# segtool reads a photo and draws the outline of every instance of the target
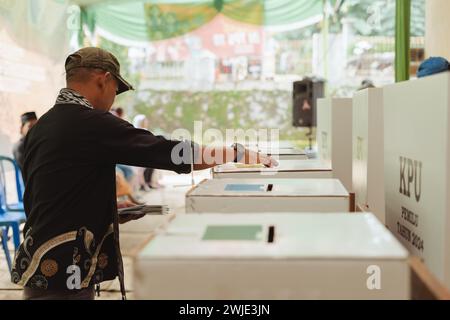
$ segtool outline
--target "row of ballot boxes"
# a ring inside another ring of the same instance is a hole
[[[373,212],[381,222],[385,224],[384,181],[384,161],[383,102],[383,89],[368,89],[356,93],[353,98],[340,98],[318,99],[318,108],[317,135],[318,159],[329,166],[332,170],[333,177],[339,179],[348,190],[356,193],[356,202],[359,208],[364,211]]]
[[[347,189],[355,193],[357,206],[361,211],[373,212],[408,250],[411,254],[420,258],[433,274],[446,288],[450,290],[450,201],[450,97],[450,72],[424,78],[398,83],[379,88],[368,89],[356,93],[352,99],[324,99],[318,101],[318,119],[317,138],[319,159],[330,162],[333,172],[333,177],[339,178]]]
[[[329,176],[312,178],[302,175],[296,178],[270,178],[260,172],[256,178],[247,179],[244,171],[241,177],[205,180],[186,193],[186,214],[177,217],[160,231],[156,237],[140,252],[135,261],[135,296],[139,299],[174,299],[187,300],[210,299],[216,300],[273,299],[409,299],[411,292],[407,251],[372,214],[350,214],[354,209],[354,199],[340,181]]]
[[[420,258],[433,274],[446,288],[450,289],[450,193],[450,72],[425,78],[389,85],[380,89],[369,89],[355,94],[353,101],[353,132],[352,136],[353,152],[353,184],[352,189],[356,195],[356,201],[361,210],[374,212],[411,254]]]
[[[352,99],[323,99],[318,102],[318,125],[317,130],[318,160],[283,158],[276,169],[235,164],[219,166],[213,170],[213,180],[202,182],[186,194],[186,216],[179,217],[151,242],[138,258],[136,279],[143,285],[135,289],[139,298],[222,299],[379,299],[409,299],[411,292],[407,262],[408,255],[418,256],[442,285],[450,289],[450,136],[450,73],[392,85],[380,89],[369,89],[356,93]],[[147,267],[164,276],[144,280],[138,275]],[[241,230],[259,230],[253,237],[233,238]],[[157,292],[152,290],[164,282],[166,289]],[[355,207],[354,193],[360,213],[351,213]],[[189,291],[193,284],[200,282],[202,286]]]

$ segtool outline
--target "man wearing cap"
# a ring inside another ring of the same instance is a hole
[[[37,116],[35,112],[28,112],[21,115],[21,127],[20,131],[21,137],[19,141],[13,146],[13,155],[16,162],[20,169],[23,170],[24,140],[30,129],[36,124],[37,120]]]
[[[155,136],[149,131],[135,128],[127,122],[109,113],[116,95],[131,89],[131,85],[121,77],[119,63],[113,55],[99,48],[84,48],[69,56],[65,63],[67,87],[61,90],[55,104],[30,131],[24,141],[24,158],[23,173],[26,186],[24,201],[27,220],[24,230],[24,240],[15,258],[12,275],[13,282],[24,287],[24,299],[93,299],[96,284],[119,277],[122,297],[125,298],[123,267],[119,243],[119,223],[125,223],[118,217],[115,187],[115,165],[120,164],[170,170],[180,173],[190,173],[191,167],[195,170],[206,169],[231,160],[249,163],[263,163],[269,167],[277,164],[272,158],[245,150],[240,144],[230,148],[207,149],[186,141],[174,141]],[[204,160],[205,153],[217,156],[212,162]]]

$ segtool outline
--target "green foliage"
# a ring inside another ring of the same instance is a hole
[[[319,24],[315,24],[317,25],[312,25],[299,30],[296,30],[290,31],[274,34],[274,38],[277,40],[297,40],[310,39],[315,33],[319,33],[321,32],[321,28]]]
[[[280,130],[280,138],[302,141],[301,146],[306,146],[306,131],[292,127],[291,123],[292,111],[291,92],[278,90],[271,91],[259,90],[251,91],[211,91],[199,92],[177,91],[140,91],[119,96],[116,104],[125,107],[128,111],[130,116],[140,113],[147,115],[150,121],[150,129],[155,132],[169,134],[177,129],[184,128],[192,132],[194,128],[194,121],[202,121],[204,130],[211,128],[220,129],[224,134],[226,129],[266,129],[275,128]],[[395,0],[346,0],[341,10],[335,15],[331,17],[330,32],[339,32],[342,27],[341,23],[343,18],[349,19],[357,35],[370,36],[394,36],[395,28]],[[128,48],[100,38],[100,46],[112,52],[120,60],[123,76],[138,89],[140,80],[140,72],[130,72],[130,62],[128,56]],[[423,36],[425,25],[425,0],[412,0],[412,9],[411,36]],[[170,33],[177,30],[166,30],[164,21],[169,21],[174,17],[163,13],[151,11],[152,7],[146,6],[147,23],[154,26],[154,32]],[[274,37],[278,40],[298,40],[311,38],[314,33],[320,32],[322,26],[318,24],[298,31],[280,33]],[[305,57],[311,48],[299,48],[299,54]],[[176,26],[184,30],[192,28],[191,24]],[[380,45],[375,48],[375,52],[384,52],[385,48]],[[216,7],[221,5],[222,1],[215,1]],[[205,21],[190,21],[196,25]],[[153,38],[160,38],[164,36],[154,34]]]
[[[338,14],[335,20],[338,26],[342,18],[350,19],[357,34],[367,36],[395,36],[395,12],[396,0],[347,0],[342,9]],[[411,36],[424,36],[425,30],[425,0],[412,0],[411,19]]]
[[[130,78],[134,76],[129,72],[131,63],[128,57],[128,47],[117,44],[104,38],[100,38],[99,44],[98,46],[112,53],[119,61],[121,68],[121,74],[126,78]]]
[[[252,91],[219,91],[197,92],[175,91],[147,91],[144,95],[150,98],[136,101],[134,109],[136,113],[147,115],[150,122],[150,127],[158,132],[171,133],[176,129],[182,128],[194,132],[194,121],[202,121],[204,131],[210,128],[219,129],[225,137],[225,129],[279,129],[280,139],[305,140],[305,131],[292,127],[292,113],[291,92],[278,90],[270,91],[256,90]]]
[[[128,56],[128,47],[124,46],[118,44],[100,37],[98,46],[110,52],[115,55],[119,62],[121,67],[121,74],[128,82],[132,84],[134,88],[138,88],[140,84],[141,77],[140,73],[132,72],[131,73],[130,68],[131,62]],[[117,97],[115,105],[125,107],[132,105],[135,98],[135,92],[127,92],[122,94]]]
[[[303,146],[302,142],[306,143],[305,131],[292,127],[292,111],[291,92],[278,90],[271,91],[256,90],[252,91],[214,91],[200,92],[178,91],[139,91],[125,93],[117,97],[115,105],[123,107],[127,110],[131,118],[136,114],[146,114],[150,122],[150,128],[153,132],[171,134],[174,130],[182,128],[193,132],[194,126],[194,121],[202,121],[204,130],[212,128],[221,130],[225,136],[225,129],[279,129],[280,139],[291,139],[299,141],[299,145]],[[137,88],[139,89],[140,73],[130,73],[130,61],[128,57],[128,48],[102,38],[100,38],[99,46],[113,53],[120,62],[122,75]]]

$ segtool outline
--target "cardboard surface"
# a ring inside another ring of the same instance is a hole
[[[352,113],[353,103],[352,99],[344,98],[327,98],[325,99],[318,99],[317,132],[318,155],[320,159],[330,164],[333,169],[333,177],[339,179],[348,190],[352,190]]]
[[[135,294],[140,299],[344,299],[409,299],[409,282],[408,253],[372,214],[290,214],[271,213],[258,215],[242,214],[230,215],[212,214],[179,216],[138,255],[135,264]],[[275,228],[274,242],[237,240],[206,241],[202,238],[206,228],[213,226],[244,226],[257,225],[266,228],[272,224]],[[372,271],[382,270],[382,285],[380,290],[369,290]]]
[[[450,288],[450,162],[449,154],[450,150],[450,72],[420,79],[384,87],[385,162],[386,223],[389,228],[411,253],[420,257],[437,278]]]

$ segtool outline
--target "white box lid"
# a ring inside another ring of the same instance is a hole
[[[289,172],[312,171],[332,171],[331,164],[320,160],[279,160],[279,166],[275,168],[242,168],[239,164],[229,163],[224,165],[218,166],[213,169],[215,173],[224,173],[247,172],[261,172],[265,173],[282,172]]]
[[[295,142],[287,140],[282,140],[278,141],[251,141],[244,144],[249,147],[253,147],[257,146],[260,148],[264,148],[275,147],[279,148],[290,149],[295,148]]]
[[[258,147],[260,148],[254,147],[253,147],[248,148],[254,151],[258,151],[264,154],[275,155],[296,155],[300,156],[301,155],[306,156],[306,154],[304,150],[293,148],[276,148]]]
[[[216,179],[204,181],[189,193],[188,196],[238,196],[261,197],[275,197],[286,196],[309,197],[348,197],[349,193],[338,179],[263,179],[230,179]],[[253,191],[249,191],[237,188],[231,191],[226,188],[233,186],[244,186],[262,186],[261,190]],[[272,191],[267,191],[268,185],[273,185]]]

